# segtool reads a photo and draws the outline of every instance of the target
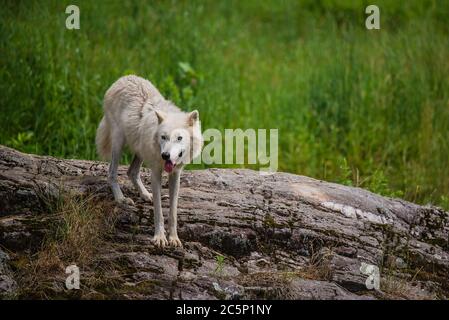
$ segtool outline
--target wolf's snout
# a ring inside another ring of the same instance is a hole
[[[170,154],[167,152],[163,152],[161,155],[163,160],[169,160],[170,158]]]

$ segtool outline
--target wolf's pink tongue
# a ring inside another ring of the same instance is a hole
[[[173,170],[174,166],[174,165],[169,159],[167,162],[166,160],[164,167],[165,171],[169,173]]]

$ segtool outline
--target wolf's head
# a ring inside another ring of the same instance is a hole
[[[166,172],[171,173],[174,169],[179,168],[188,163],[194,158],[200,154],[203,142],[198,111],[196,110],[189,113],[167,113],[160,111],[155,111],[158,121],[158,129],[155,137],[160,148],[161,161]]]

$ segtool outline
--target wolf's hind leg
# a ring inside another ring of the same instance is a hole
[[[152,202],[152,194],[146,189],[141,180],[140,173],[141,166],[143,162],[143,161],[139,156],[135,155],[127,173],[130,179],[142,198],[146,201]]]
[[[118,167],[124,143],[124,137],[122,133],[115,131],[112,136],[111,161],[109,168],[109,174],[108,178],[113,194],[114,198],[117,203],[133,204],[132,199],[125,197],[122,192],[118,183],[117,178],[118,172]]]

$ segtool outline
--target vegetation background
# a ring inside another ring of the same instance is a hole
[[[96,159],[94,140],[96,128],[102,113],[101,105],[105,90],[120,76],[132,73],[148,78],[169,98],[186,110],[197,108],[200,112],[203,128],[279,128],[279,170],[362,187],[389,196],[401,197],[419,203],[434,203],[449,209],[449,1],[425,0],[400,1],[375,0],[381,11],[381,30],[367,30],[365,9],[371,2],[363,0],[243,1],[3,1],[0,12],[0,143],[28,152],[64,157]],[[67,30],[65,8],[70,4],[78,4],[81,14],[81,30]]]

